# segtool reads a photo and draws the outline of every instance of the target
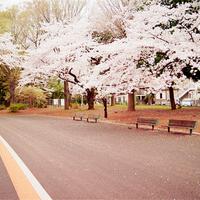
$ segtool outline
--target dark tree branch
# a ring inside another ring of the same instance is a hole
[[[72,67],[69,71],[69,75],[70,75],[75,79],[73,80],[77,83],[80,83],[80,81],[78,80],[76,75],[72,73]]]
[[[189,35],[192,42],[195,42],[194,38],[192,34],[188,29],[188,28],[181,23],[180,24],[180,25],[182,28],[186,30],[186,31]]]
[[[91,65],[99,65],[101,61],[102,57],[101,56],[97,58],[91,57]]]
[[[58,76],[61,80],[66,81],[75,85],[77,85],[81,87],[82,89],[83,87],[84,86],[80,84],[80,80],[79,82],[77,78],[75,81],[73,81],[62,77],[64,76],[61,76],[65,74],[63,73],[61,74],[58,75]],[[73,78],[75,76],[74,74]],[[71,75],[71,74],[70,73],[70,75]],[[77,81],[76,82],[76,80],[77,80]]]
[[[106,73],[110,71],[110,66],[109,68],[101,72],[100,71],[100,75],[104,75]]]
[[[162,41],[164,41],[164,42],[169,44],[170,43],[166,40],[154,34],[150,33],[152,36]]]

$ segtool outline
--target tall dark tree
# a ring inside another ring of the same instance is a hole
[[[15,90],[18,85],[20,77],[21,71],[22,70],[18,67],[16,67],[12,68],[7,65],[3,63],[0,66],[0,71],[1,71],[0,73],[1,75],[5,80],[4,84],[7,89],[8,87],[9,95],[8,104],[15,103]]]
[[[5,77],[1,74],[1,71],[0,73],[0,105],[5,105],[6,103],[6,96],[8,92],[8,88],[5,83],[6,81]]]
[[[97,96],[96,89],[97,88],[94,88],[88,89],[90,88],[86,89],[86,95],[88,106],[88,110],[93,110],[94,109],[94,105],[96,94]]]

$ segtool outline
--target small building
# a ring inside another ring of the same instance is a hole
[[[185,100],[190,100],[192,101],[192,105],[196,106],[200,106],[200,84],[195,83],[191,80],[186,80],[181,84],[174,87],[174,93],[175,101],[180,102],[184,101]],[[170,105],[170,101],[169,90],[170,89],[166,88],[152,95],[154,96],[153,99],[152,103],[154,104],[154,103],[158,105]],[[149,94],[145,88],[140,88],[136,93],[136,103],[139,104],[144,104],[148,103],[147,98]],[[127,104],[128,102],[128,94],[121,94],[116,96],[116,103],[121,104]]]
[[[174,94],[175,100],[181,102],[185,100],[190,100],[193,102],[192,105],[199,106],[200,106],[200,85],[190,80],[186,80],[181,84],[180,85],[175,87],[174,90]],[[161,90],[160,92],[156,93],[156,104],[163,105],[169,105],[170,103],[170,99],[169,92],[168,88]]]
[[[143,104],[145,100],[145,98],[147,94],[147,93],[144,88],[139,89],[136,93],[136,103],[139,104]],[[116,103],[119,104],[127,104],[128,102],[128,94],[120,94],[122,95],[117,95],[116,98]]]

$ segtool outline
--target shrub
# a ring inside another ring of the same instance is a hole
[[[9,111],[15,113],[19,111],[19,106],[18,108],[17,104],[12,104],[11,106],[10,104]]]
[[[73,103],[77,103],[81,105],[82,99],[81,95],[76,95],[72,97],[71,102]],[[86,106],[87,102],[86,96],[83,96],[83,104],[85,104]]]
[[[77,103],[72,103],[71,106],[72,109],[79,109],[80,107],[81,106]]]
[[[4,105],[0,105],[0,110],[5,110],[6,108],[6,106]]]
[[[47,96],[44,92],[44,91],[38,88],[30,86],[27,87],[21,88],[20,89],[16,94],[16,98],[18,102],[24,102],[29,105],[29,107],[43,108],[47,107]]]
[[[40,99],[36,99],[34,102],[34,107],[39,108],[46,108],[47,106],[47,100],[43,98],[39,98]]]
[[[27,109],[28,105],[27,107],[27,104],[18,103],[17,106],[18,104],[19,110],[23,110]]]
[[[9,108],[9,111],[15,113],[19,111],[20,110],[24,110],[28,107],[26,106],[28,105],[19,103],[17,104],[11,104]]]

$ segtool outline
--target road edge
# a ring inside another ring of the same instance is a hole
[[[16,164],[19,169],[18,171],[20,170],[28,181],[28,182],[32,187],[34,191],[30,191],[33,193],[37,193],[33,195],[38,196],[39,196],[39,199],[52,200],[52,199],[39,182],[28,168],[22,160],[17,154],[14,150],[6,141],[1,135],[0,138],[0,145],[1,143],[3,147],[1,148],[5,148],[4,150],[5,154],[4,155],[8,152],[7,157],[2,158],[3,162],[7,169],[8,170],[8,164],[7,167],[5,162],[9,162],[13,164],[14,165]],[[17,193],[18,193],[20,199],[24,199],[23,198],[23,194],[27,192],[22,190],[24,190],[24,188],[20,188],[20,191],[18,190],[20,186],[18,184],[17,188],[15,188]],[[10,177],[13,182],[13,179],[16,179],[16,177]],[[11,174],[12,173],[8,171],[9,174]],[[13,183],[15,187],[17,186]],[[29,187],[27,186],[27,188],[31,188]],[[27,180],[23,181],[26,182],[26,181]],[[20,180],[15,180],[18,181]],[[20,196],[19,194],[20,192]],[[20,197],[21,194],[21,198]],[[16,163],[13,163],[14,162]]]

